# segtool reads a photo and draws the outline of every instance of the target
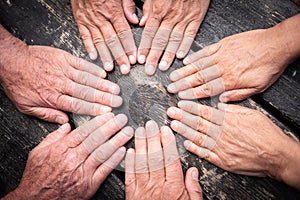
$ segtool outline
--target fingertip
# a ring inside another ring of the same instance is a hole
[[[156,70],[156,67],[155,66],[150,64],[146,64],[145,69],[145,73],[149,76],[155,75],[154,74]]]
[[[172,118],[176,115],[175,107],[171,107],[167,109],[167,115]]]
[[[136,24],[140,23],[139,22],[139,20],[136,14],[134,12],[132,15],[132,19],[131,23]]]
[[[145,55],[139,55],[138,60],[138,61],[140,64],[144,64],[146,60],[146,59]]]
[[[64,123],[66,124],[61,125],[58,130],[61,134],[68,133],[71,129],[71,127],[69,123]]]
[[[124,75],[128,74],[130,71],[130,66],[126,65],[127,64],[122,64],[120,67],[121,73]]]
[[[147,19],[147,17],[146,16],[142,16],[142,17],[139,23],[140,26],[145,26]]]
[[[64,124],[68,122],[69,120],[70,119],[66,116],[61,115],[57,116],[56,115],[55,122],[59,124]]]
[[[104,69],[107,71],[112,71],[114,67],[114,66],[113,62],[105,62],[104,65]]]
[[[97,54],[98,56],[97,51],[96,49],[93,49],[89,54],[90,59],[92,60],[96,60],[97,58]]]

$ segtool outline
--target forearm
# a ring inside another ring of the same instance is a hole
[[[14,65],[9,65],[7,64],[13,62],[22,54],[24,54],[27,47],[27,45],[23,42],[17,38],[15,37],[10,33],[0,24],[0,82],[2,85],[3,78],[9,69],[6,68],[6,66],[13,66],[18,67]]]
[[[281,40],[279,48],[282,48],[283,52],[286,52],[286,55],[288,64],[292,63],[294,61],[298,58],[300,58],[300,14],[298,14],[284,21],[273,27],[273,29],[277,29],[276,30],[274,30],[279,32],[279,39]]]

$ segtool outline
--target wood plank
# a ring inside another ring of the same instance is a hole
[[[16,0],[14,1],[0,1],[0,21],[17,36],[30,44],[49,45],[63,49],[86,59],[87,57],[72,15],[69,0]],[[295,5],[285,0],[280,1],[272,0],[263,1],[257,0],[251,2],[222,0],[223,1],[212,1],[209,12],[198,34],[197,39],[192,51],[223,38],[229,35],[251,29],[269,27],[300,11]],[[47,123],[19,113],[1,90],[0,112],[1,116],[0,129],[1,133],[0,150],[0,155],[6,155],[0,157],[0,190],[3,195],[15,187],[20,179],[25,163],[28,152],[46,135],[57,127],[57,125]],[[118,69],[109,74],[108,79],[117,83],[121,86],[124,103],[122,107],[113,111],[117,113],[126,113],[130,118],[129,125],[136,127],[142,125],[149,119],[153,119],[163,125],[168,125],[171,121],[165,114],[166,108],[177,103],[178,99],[177,95],[171,95],[166,92],[166,86],[169,82],[168,76],[171,71],[182,66],[181,61],[176,60],[173,64],[171,69],[165,73],[159,72],[154,76],[150,78],[144,75],[142,65],[135,65],[129,76],[122,76]],[[183,140],[182,136],[176,135],[178,145],[184,170],[191,166],[197,166],[200,171],[200,181],[206,199],[299,199],[299,192],[284,184],[268,178],[259,178],[235,175],[218,168],[203,160],[187,152],[182,146]],[[106,180],[93,199],[124,199],[124,173],[116,171]],[[293,105],[285,111],[278,106],[274,108],[280,113],[287,113],[286,119],[297,119],[293,115],[293,106],[297,106],[297,102]],[[257,109],[261,109],[262,102],[249,99],[239,104]],[[288,133],[295,133],[290,127],[280,122],[276,116],[269,116]],[[71,115],[75,125],[87,120],[88,116]],[[134,28],[135,40],[139,43],[142,28]],[[295,87],[282,78],[283,84],[294,89],[299,83],[296,78],[291,78],[297,83]],[[200,102],[209,105],[214,103],[215,99],[205,99]],[[262,97],[273,105],[272,100]],[[281,86],[273,86],[280,91]],[[133,146],[132,140],[128,146]],[[286,96],[279,96],[281,100]],[[295,120],[291,122],[300,124]],[[10,6],[5,2],[11,2]],[[269,113],[264,111],[265,115]]]

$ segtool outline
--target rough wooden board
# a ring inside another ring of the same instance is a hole
[[[49,45],[64,49],[76,55],[87,58],[71,13],[69,1],[65,0],[57,1],[44,0],[34,1],[19,1],[11,1],[12,5],[9,8],[5,2],[0,2],[0,20],[19,37],[25,39],[27,43]],[[268,27],[275,23],[296,12],[298,8],[286,1],[253,1],[249,2],[239,1],[227,1],[212,1],[210,12],[198,34],[197,45],[192,49],[196,50],[198,45],[203,46],[209,43],[214,42],[228,35],[250,29]],[[215,167],[207,162],[199,159],[185,151],[182,146],[183,138],[176,135],[184,169],[197,165],[200,170],[200,182],[203,187],[205,199],[214,199],[296,199],[300,197],[298,192],[281,183],[270,179],[248,177],[231,174]],[[1,120],[1,131],[5,135],[1,138],[12,138],[1,140],[0,145],[1,152],[10,152],[1,157],[1,182],[5,185],[5,193],[15,187],[20,179],[28,151],[34,147],[50,130],[35,128],[41,124],[46,124],[52,131],[56,126],[19,114],[5,96],[1,92]],[[139,74],[140,78],[130,75],[125,77],[120,75],[119,70],[115,70],[113,74],[109,74],[109,79],[122,84],[128,84],[132,87],[130,92],[125,85],[121,85],[123,92],[127,94],[127,101],[131,111],[121,108],[113,112],[128,112],[132,119],[130,124],[134,126],[141,125],[149,118],[159,120],[160,124],[168,124],[169,120],[162,111],[165,107],[177,103],[177,97],[166,94],[165,87],[168,81],[167,77],[170,72],[159,73],[154,77],[147,79],[142,74],[143,66],[136,65],[131,74]],[[123,189],[124,173],[116,172],[108,178],[93,199],[119,199],[124,197]],[[251,100],[240,103],[251,107],[261,108]],[[77,123],[85,120],[89,117],[71,115]],[[174,61],[173,69],[181,66],[181,61]],[[34,137],[37,133],[43,135],[35,139],[27,135],[30,131]],[[32,124],[29,129],[18,130],[28,124]],[[211,105],[211,100],[207,99],[200,102]],[[291,130],[282,123],[280,126],[288,131]],[[138,37],[140,29],[135,29],[135,33]],[[136,79],[137,85],[132,84],[132,79]],[[259,16],[267,16],[259,21]],[[136,103],[145,101],[145,104]],[[274,116],[273,121],[278,122]],[[20,145],[14,149],[15,144]],[[248,17],[242,18],[247,13]],[[11,134],[16,133],[15,137]],[[279,10],[275,12],[271,10]]]

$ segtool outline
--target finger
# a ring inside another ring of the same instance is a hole
[[[187,140],[185,141],[184,142],[184,147],[189,151],[195,154],[201,158],[207,159],[208,158],[214,154],[213,152],[208,149],[201,147],[200,147],[194,143],[188,140]]]
[[[85,26],[79,23],[76,24],[78,24],[78,28],[82,39],[89,56],[91,60],[96,60],[97,56],[97,51],[94,45],[91,34],[88,28]]]
[[[113,107],[119,107],[123,102],[122,98],[119,96],[115,95],[105,92],[83,85],[77,83],[72,81],[68,81],[64,89],[65,93],[75,98],[80,99],[93,103],[97,103],[108,106]],[[110,85],[114,85],[112,89],[114,90],[117,86],[113,84]],[[87,80],[90,84],[92,80]],[[85,80],[81,80],[82,83]],[[105,82],[103,81],[102,81],[103,84]],[[105,81],[107,84],[108,82]]]
[[[136,150],[135,159],[136,163],[135,167],[137,183],[138,186],[142,187],[142,186],[147,184],[149,179],[149,172],[147,160],[147,147],[146,132],[144,128],[142,127],[140,127],[136,129],[135,134],[135,152]]]
[[[152,27],[146,26],[143,31],[142,34],[141,41],[138,50],[138,61],[140,64],[144,64],[146,60],[146,58],[148,54],[151,47],[152,41],[155,36],[156,32],[158,28],[159,27]]]
[[[63,111],[73,112],[78,114],[95,116],[97,115],[101,115],[112,111],[111,107],[110,107],[96,103],[91,103],[80,99],[74,98],[66,95],[62,95],[58,98],[56,106],[58,108],[56,109],[65,110]]]
[[[188,56],[183,60],[183,64],[186,65],[190,64],[202,58],[204,58],[210,56],[214,54],[220,49],[221,45],[220,43],[216,43],[209,46],[207,46],[201,50]]]
[[[150,179],[154,180],[158,178],[164,177],[164,165],[163,154],[160,139],[159,128],[156,122],[152,120],[146,123],[147,146],[148,148],[148,163],[150,174]]]
[[[197,115],[213,123],[218,125],[222,125],[224,118],[224,112],[214,108],[191,101],[179,101],[178,103],[178,107],[185,111],[195,115]]]
[[[249,111],[253,111],[252,109],[238,105],[231,104],[219,103],[218,102],[217,108],[221,111],[225,112],[225,114],[229,113],[244,114],[249,114]]]
[[[34,149],[41,149],[45,147],[58,141],[63,138],[69,133],[70,133],[71,129],[70,124],[66,123],[66,124],[61,125],[58,129],[47,135],[47,137]]]
[[[207,83],[197,87],[196,88],[188,89],[184,91],[179,92],[178,94],[181,99],[192,99],[203,98],[207,97],[214,96],[221,93],[225,91],[225,86],[224,86],[222,78],[217,78]]]
[[[120,87],[116,84],[108,80],[106,80],[102,78],[97,77],[89,73],[82,71],[75,71],[71,78],[74,81],[79,84],[93,88],[104,92],[108,92],[109,93],[118,95],[120,92]]]
[[[205,57],[207,58],[200,59],[184,67],[174,71],[170,74],[170,80],[174,82],[189,76],[194,74],[199,71],[205,69],[209,67],[214,67],[214,61],[212,57]]]
[[[95,168],[103,163],[112,156],[113,153],[122,146],[129,141],[132,137],[134,132],[132,128],[130,127],[125,127],[111,139],[100,146],[100,142],[99,145],[91,154],[90,159],[89,159],[85,162],[90,163],[90,162],[92,163],[87,165],[91,167],[91,169]]]
[[[101,165],[98,167],[94,174],[94,182],[96,186],[100,186],[100,185],[112,171],[116,166],[120,163],[124,156],[126,151],[125,147],[121,147],[107,160]]]
[[[80,71],[85,72],[86,72],[93,75],[97,77],[104,78],[105,78],[107,74],[106,73],[102,68],[92,63],[85,60],[79,58],[70,54],[68,54],[72,56],[65,56],[68,61],[71,65],[71,66]]]
[[[136,10],[135,3],[134,4],[133,0],[122,0],[122,2],[124,13],[126,17],[130,22],[134,24],[138,24],[139,20],[136,14]]]
[[[202,190],[200,185],[199,182],[198,178],[199,174],[198,170],[196,167],[192,167],[187,170],[185,180],[185,185],[187,189],[189,196],[191,200],[202,200],[203,198]]]
[[[183,179],[183,175],[180,160],[178,153],[178,150],[177,150],[175,137],[170,128],[166,126],[165,126],[161,128],[161,140],[163,148],[164,158],[165,171],[166,175],[166,180],[168,180],[177,183],[181,182]]]
[[[35,116],[46,121],[60,124],[64,124],[68,122],[69,120],[68,116],[63,112],[62,111],[51,108],[41,107],[32,107],[28,109],[27,109],[25,113],[31,115]]]
[[[191,114],[175,107],[172,107],[167,110],[167,112],[168,116],[174,119],[179,121],[195,130],[196,131],[203,133],[209,136],[215,140],[217,140],[219,137],[221,133],[221,130],[219,126],[212,123],[198,116],[194,115]],[[210,140],[209,138],[206,139]]]
[[[122,45],[119,39],[118,35],[117,35],[114,28],[110,22],[106,21],[101,23],[97,22],[100,30],[103,35],[105,42],[107,46],[110,50],[116,60],[116,61],[120,67],[121,73],[123,74],[127,74],[130,70],[130,64],[128,59],[125,53]],[[116,30],[116,31],[120,31],[121,30]],[[126,23],[128,26],[127,22]]]
[[[107,71],[112,71],[114,67],[114,65],[112,57],[110,52],[106,44],[104,43],[106,42],[103,42],[99,43],[96,47],[98,52],[100,56],[100,58],[103,64],[104,69]]]
[[[143,11],[142,13],[143,15],[140,21],[139,25],[141,26],[145,26],[146,22],[147,22],[149,17],[152,10],[152,1],[150,0],[145,0],[143,7]]]
[[[213,149],[216,144],[216,140],[207,135],[197,131],[190,127],[178,121],[175,120],[171,122],[171,128],[176,132],[195,143],[196,145],[204,147],[208,149]]]
[[[166,48],[163,56],[159,65],[159,69],[163,71],[165,71],[169,68],[173,61],[175,57],[176,52],[178,48],[183,37],[183,33],[182,33],[181,29],[177,28],[179,27],[177,25],[173,30],[170,36],[167,47]]]
[[[248,88],[246,89],[240,89],[232,90],[224,92],[220,95],[219,100],[222,102],[236,101],[240,101],[245,99],[257,93],[257,90],[252,88]]]
[[[171,33],[171,27],[164,28],[160,27],[157,31],[154,38],[153,39],[150,51],[146,60],[146,62],[145,71],[147,75],[153,75],[155,72],[157,65],[158,62],[162,54],[168,43],[169,38]]]
[[[172,91],[170,92],[173,93],[177,93],[178,91],[182,91],[196,86],[200,86],[210,81],[220,77],[220,74],[218,69],[215,64],[214,66],[201,70],[185,78],[179,80],[168,86],[168,90]]]
[[[109,113],[95,117],[91,120],[78,127],[78,128],[71,132],[66,139],[67,140],[72,144],[74,144],[70,146],[77,146],[83,142],[88,136],[100,127],[102,127],[105,123],[114,118],[114,114],[113,113]]]
[[[135,64],[137,59],[137,50],[133,36],[132,32],[130,28],[131,27],[127,27],[130,29],[122,32],[118,32],[118,37],[119,37],[121,41],[126,54],[128,57],[131,64]]]
[[[134,149],[131,148],[127,150],[127,153],[125,159],[125,171],[126,169],[125,178],[125,185],[126,199],[131,199],[135,191],[136,187],[136,183],[135,168],[135,153]]]
[[[197,33],[199,29],[199,27],[201,23],[199,20],[196,20],[189,23],[185,30],[183,39],[179,47],[176,55],[178,59],[181,59],[185,57],[189,50]]]
[[[128,119],[125,114],[120,114],[115,117],[111,119],[94,131],[83,141],[83,145],[85,149],[86,149],[88,153],[91,153],[97,148],[104,143],[113,135],[125,126],[128,121]],[[130,137],[130,130],[125,129],[123,132],[126,133],[127,130]],[[98,154],[103,153],[102,151]],[[105,146],[110,146],[108,144]],[[114,141],[115,140],[111,141],[114,142]],[[113,146],[114,145],[110,145],[111,146]]]

